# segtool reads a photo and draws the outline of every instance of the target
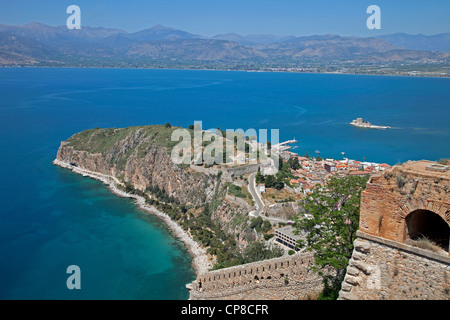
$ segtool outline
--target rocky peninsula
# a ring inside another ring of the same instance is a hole
[[[197,275],[204,274],[213,267],[214,263],[226,260],[232,255],[232,250],[245,246],[248,242],[244,240],[245,230],[231,223],[235,219],[242,219],[248,212],[244,205],[231,201],[226,196],[229,184],[220,175],[192,170],[189,166],[175,164],[171,159],[171,149],[175,143],[171,141],[171,135],[174,129],[170,126],[155,125],[138,127],[102,129],[91,129],[76,134],[61,143],[53,164],[71,170],[75,173],[102,181],[116,195],[135,199],[138,207],[144,211],[157,216],[166,223],[176,238],[184,242],[188,251],[193,258],[192,266]]]

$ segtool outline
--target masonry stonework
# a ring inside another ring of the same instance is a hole
[[[353,254],[348,267],[339,298],[347,300],[362,299],[387,299],[392,300],[405,299],[409,300],[414,299],[450,299],[450,260],[449,253],[450,207],[450,168],[427,161],[418,161],[396,166],[381,175],[373,176],[369,181],[366,189],[361,196],[360,226]],[[433,241],[439,246],[422,247],[418,241],[425,236]]]
[[[198,276],[196,280],[189,286],[191,300],[300,300],[315,299],[323,289],[322,278],[317,275],[310,267],[314,262],[314,256],[310,253],[299,253],[292,256],[287,256],[214,271]]]

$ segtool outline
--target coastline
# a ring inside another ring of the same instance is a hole
[[[450,74],[440,75],[442,74],[436,75],[430,74],[424,75],[396,74],[390,73],[382,74],[378,73],[362,72],[355,73],[349,72],[326,71],[318,72],[294,71],[282,70],[272,71],[256,69],[225,69],[203,68],[175,68],[147,67],[128,67],[106,66],[98,67],[100,66],[54,66],[48,65],[38,66],[30,65],[22,66],[2,65],[0,68],[8,68],[12,69],[15,68],[19,69],[32,68],[52,68],[75,69],[123,69],[146,70],[170,70],[181,71],[185,70],[192,71],[211,71],[234,72],[264,73],[280,73],[303,74],[316,74],[339,75],[364,76],[395,77],[417,78],[446,79],[450,78]]]
[[[186,248],[192,259],[192,266],[197,276],[208,272],[212,265],[205,250],[185,231],[165,213],[158,210],[155,207],[147,205],[144,198],[137,195],[127,193],[119,189],[116,185],[120,183],[115,177],[94,172],[73,166],[56,158],[52,163],[57,166],[68,169],[77,174],[95,179],[104,183],[112,193],[120,197],[127,198],[131,198],[135,199],[135,203],[139,209],[147,213],[155,215],[165,222],[173,235],[175,237],[184,243]]]

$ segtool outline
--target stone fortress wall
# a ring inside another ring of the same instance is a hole
[[[259,168],[263,169],[265,166],[261,164],[250,164],[239,166],[237,166],[225,169],[217,169],[213,167],[207,168],[203,166],[199,166],[191,163],[190,168],[195,171],[208,175],[216,175],[222,172],[224,180],[232,183],[236,177],[243,175],[250,174],[257,172]]]
[[[360,224],[353,252],[339,296],[340,300],[438,300],[450,300],[450,259],[449,248],[450,226],[450,168],[427,161],[418,161],[396,166],[380,175],[372,176],[361,196]],[[205,273],[197,277],[196,281],[189,285],[191,300],[216,300],[315,299],[323,288],[322,279],[310,268],[314,263],[313,253],[302,253]],[[419,240],[423,235],[431,240],[438,246],[422,247]]]
[[[254,173],[257,172],[260,167],[262,171],[263,165],[261,164],[247,164],[249,165],[238,166],[231,168],[227,169],[227,171],[233,178],[236,177],[243,175]]]
[[[196,281],[189,285],[191,300],[298,300],[315,299],[323,288],[322,280],[310,267],[314,262],[314,258],[313,254],[308,252],[247,264],[206,273],[197,277]]]
[[[450,300],[450,259],[449,255],[450,213],[450,168],[427,161],[418,161],[396,166],[382,175],[374,176],[370,179],[361,197],[360,227],[353,254],[348,267],[339,298],[346,300],[377,300],[381,299],[394,300]],[[420,240],[424,236],[440,246],[425,244]]]
[[[432,253],[426,250],[407,245],[403,245],[377,237],[358,232],[358,238],[355,242],[355,249],[347,270],[346,276],[342,286],[339,298],[343,300],[450,300],[450,258]]]

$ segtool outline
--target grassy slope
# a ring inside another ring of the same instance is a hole
[[[139,129],[143,129],[143,137],[151,137],[151,140],[154,144],[171,148],[179,142],[172,142],[171,139],[172,132],[176,129],[175,127],[169,128],[162,125],[153,125],[151,126],[140,126],[124,128],[114,128],[100,129],[102,128],[89,129],[76,134],[67,140],[74,149],[87,151],[91,153],[103,153],[110,151],[113,146],[119,141],[123,140],[130,136],[134,135]]]

